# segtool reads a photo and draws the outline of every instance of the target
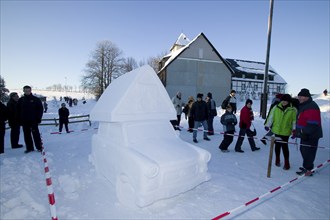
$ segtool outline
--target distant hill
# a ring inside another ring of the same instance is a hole
[[[52,97],[56,97],[56,99],[59,99],[62,95],[62,97],[69,96],[69,97],[78,99],[78,100],[83,98],[88,99],[95,99],[95,96],[91,94],[87,93],[79,92],[74,92],[56,91],[44,90],[32,89],[32,93],[34,94],[41,95],[47,97],[47,100],[50,100],[54,98]],[[9,91],[12,92],[16,92],[20,95],[19,96],[23,95],[23,91],[20,89],[13,89]]]

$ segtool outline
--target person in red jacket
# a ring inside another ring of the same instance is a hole
[[[300,146],[300,150],[303,160],[303,167],[298,168],[301,169],[295,173],[299,175],[311,175],[311,171],[314,167],[314,162],[316,155],[318,143],[319,139],[323,137],[322,127],[321,122],[321,115],[319,107],[313,100],[310,93],[308,89],[304,88],[298,93],[299,107],[297,116],[296,131],[296,137],[301,138]]]
[[[241,148],[245,135],[249,136],[248,137],[248,140],[252,151],[260,150],[260,148],[256,147],[256,145],[253,138],[253,133],[250,129],[252,122],[253,119],[254,121],[254,117],[253,112],[251,107],[253,102],[249,99],[247,99],[246,102],[245,106],[241,109],[239,126],[240,130],[238,139],[236,143],[235,150],[237,152],[244,153],[244,152]]]

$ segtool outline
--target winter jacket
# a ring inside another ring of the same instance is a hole
[[[309,100],[305,102],[300,104],[299,107],[297,119],[296,134],[297,137],[301,137],[303,140],[314,139],[322,138],[323,136],[321,121],[321,115],[319,107],[313,100],[312,98],[309,98]]]
[[[265,127],[268,120],[270,114],[273,108],[280,103],[280,99],[277,98],[273,99],[273,100],[267,115],[266,118],[265,122],[264,123]]]
[[[296,124],[296,118],[297,110],[291,105],[293,104],[288,104],[287,106],[283,106],[281,102],[274,107],[272,109],[265,123],[265,126],[270,127],[271,127],[271,131],[275,134],[285,136],[290,136],[292,132],[292,130],[295,130]]]
[[[214,100],[213,99],[209,99],[208,103],[207,101],[208,114],[209,116],[213,116],[213,117],[217,115],[216,104]]]
[[[237,108],[237,101],[235,96],[230,95],[225,99],[226,105],[226,107],[229,103],[231,106],[234,114],[235,112],[236,114]]]
[[[68,123],[68,119],[70,112],[69,114],[69,110],[65,107],[61,107],[58,111],[59,116],[59,120],[66,123],[67,121]]]
[[[180,99],[177,95],[172,98],[172,102],[177,113],[177,115],[181,115],[182,113],[182,108],[183,104],[181,98]]]
[[[4,129],[5,125],[5,122],[8,118],[8,111],[6,106],[1,102],[0,103],[0,124],[3,129]]]
[[[21,124],[28,124],[33,123],[31,124],[37,123],[41,123],[41,121],[43,113],[43,106],[41,100],[31,94],[32,95],[25,95],[18,100],[17,108],[19,120]]]
[[[249,108],[245,105],[241,110],[240,114],[240,118],[239,127],[243,129],[249,129],[251,126],[252,122],[254,119],[254,117],[253,112],[251,108]]]
[[[186,117],[191,117],[191,112],[190,114],[192,106],[194,102],[194,101],[193,97],[189,97],[188,100],[188,102],[185,106],[183,110],[184,114],[185,112]]]
[[[208,112],[207,105],[205,101],[201,100],[202,101],[196,101],[192,106],[190,113],[192,117],[193,117],[195,121],[203,121],[208,119]]]
[[[18,102],[12,99],[10,99],[7,104],[8,112],[8,119],[9,125],[10,127],[14,126],[18,126],[19,124],[19,118],[17,110],[17,106]]]
[[[232,112],[226,111],[221,117],[220,121],[223,126],[223,130],[224,132],[235,131],[235,126],[237,123],[237,119],[236,117]]]

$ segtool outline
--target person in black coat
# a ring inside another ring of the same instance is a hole
[[[17,106],[19,98],[18,94],[16,92],[12,92],[9,96],[10,98],[7,104],[8,112],[8,122],[11,129],[10,135],[11,141],[11,147],[14,149],[23,147],[23,145],[19,144],[20,128],[19,119],[18,117]]]
[[[38,126],[41,122],[42,117],[43,113],[43,106],[41,100],[33,95],[32,94],[30,86],[24,86],[23,89],[24,94],[18,101],[17,107],[19,119],[19,121],[23,128],[24,138],[26,146],[26,150],[25,153],[30,153],[28,152],[34,151],[33,142],[37,150],[41,153],[42,146],[40,134]],[[33,135],[33,141],[32,139]],[[32,136],[31,135],[32,132]]]
[[[236,95],[236,91],[235,90],[231,90],[230,95],[229,93],[229,97],[228,95],[225,100],[224,100],[222,105],[224,105],[223,108],[223,109],[227,109],[226,108],[228,105],[229,103],[232,107],[233,113],[236,114],[237,108],[237,101],[235,95]]]
[[[208,135],[214,135],[213,121],[215,116],[217,116],[216,104],[212,97],[212,93],[208,92],[206,100],[207,100],[208,115],[207,124],[208,122]]]
[[[61,107],[58,111],[59,117],[59,132],[62,132],[63,124],[65,125],[66,132],[69,133],[68,124],[69,120],[68,122],[69,113],[70,115],[68,108],[67,110],[66,105],[67,104],[63,103],[62,102]]]
[[[1,101],[0,103],[0,154],[4,153],[4,144],[5,128],[5,123],[8,117],[8,113],[7,108]]]
[[[204,129],[204,140],[210,141],[208,140],[210,140],[207,136],[208,127],[207,123],[208,115],[208,110],[206,102],[202,100],[203,96],[203,94],[199,93],[197,96],[197,100],[192,106],[190,113],[191,115],[194,119],[194,125],[193,138],[193,142],[198,143],[197,139],[197,131],[198,127],[202,124]]]

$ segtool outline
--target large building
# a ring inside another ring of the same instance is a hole
[[[265,63],[252,61],[233,59],[226,59],[226,60],[234,71],[234,73],[232,76],[232,89],[236,90],[238,96],[245,100],[248,97],[254,99],[260,99],[262,93],[264,89],[263,88],[265,72]],[[273,96],[278,93],[285,93],[286,85],[286,81],[269,65],[268,78],[268,83],[267,90],[268,96]]]
[[[225,61],[203,33],[200,33],[196,38],[190,41],[184,34],[181,34],[170,50],[170,54],[164,57],[160,63],[158,75],[166,89],[170,97],[173,97],[179,90],[182,94],[183,101],[186,102],[188,97],[191,96],[195,97],[199,93],[203,93],[205,98],[208,92],[213,93],[213,99],[217,102],[218,106],[222,100],[228,95],[231,88],[231,83],[233,71],[230,67],[229,63]]]
[[[182,92],[184,102],[190,94],[195,97],[197,93],[203,93],[204,97],[210,91],[219,106],[222,101],[229,93],[231,89],[236,90],[238,99],[244,100],[247,98],[260,99],[263,90],[265,63],[252,61],[233,59],[224,59],[214,47],[204,34],[200,33],[196,38],[190,41],[182,32],[179,37],[170,50],[169,54],[163,57],[160,63],[158,75],[171,98],[179,91]],[[267,89],[269,97],[273,96],[278,93],[285,93],[286,85],[286,81],[269,65],[268,78],[268,85]]]

